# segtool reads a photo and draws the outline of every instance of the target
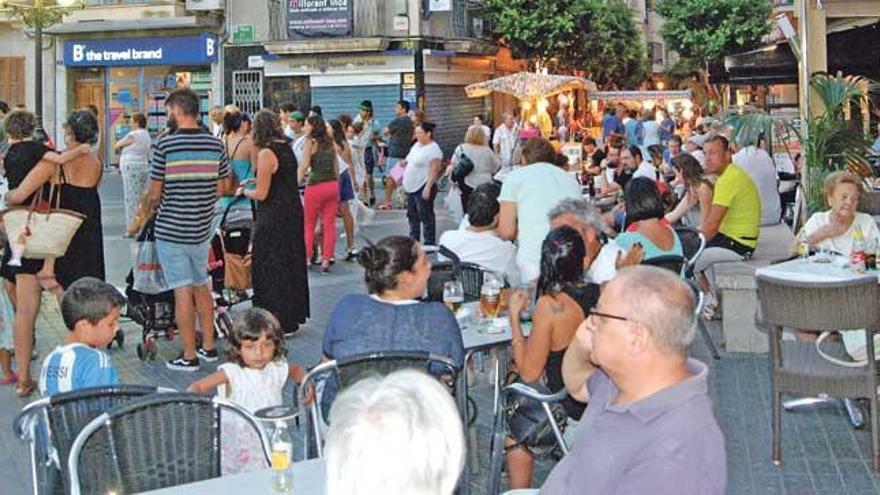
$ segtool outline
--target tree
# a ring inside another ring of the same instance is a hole
[[[657,11],[663,16],[665,21],[662,31],[664,39],[669,46],[677,51],[682,58],[688,59],[701,67],[705,67],[708,62],[722,60],[723,56],[750,50],[758,47],[762,39],[770,30],[770,2],[762,0],[658,0]]]
[[[511,49],[515,57],[527,59],[533,68],[548,65],[567,70],[582,70],[600,87],[635,87],[643,81],[647,73],[647,62],[645,46],[628,7],[620,0],[485,0],[486,16],[496,36]]]

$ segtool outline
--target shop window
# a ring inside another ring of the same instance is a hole
[[[266,78],[264,98],[265,106],[269,108],[279,108],[282,103],[291,102],[300,110],[307,111],[311,106],[311,98],[309,81],[309,77],[288,77],[278,78]]]
[[[11,107],[20,104],[25,104],[25,78],[24,63],[25,59],[22,57],[0,57],[0,100],[7,102]]]

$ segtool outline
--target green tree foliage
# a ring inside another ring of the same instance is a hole
[[[495,33],[512,51],[515,57],[528,59],[532,66],[555,65],[561,69],[582,70],[601,87],[636,87],[643,81],[647,73],[646,49],[629,8],[620,0],[485,0],[486,15]]]
[[[723,56],[753,49],[759,46],[762,37],[769,33],[771,7],[770,2],[761,0],[658,0],[656,7],[658,12],[664,17],[663,36],[670,49],[676,50],[681,57],[693,61],[703,68],[708,61],[719,61]]]

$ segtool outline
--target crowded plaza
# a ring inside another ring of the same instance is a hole
[[[843,29],[835,1],[798,0],[781,12],[769,2],[755,13],[761,28],[751,44],[730,45],[687,78],[621,57],[625,70],[612,76],[560,45],[532,46],[516,27],[532,22],[517,2],[476,2],[491,26],[456,36],[456,15],[476,16],[456,1],[397,7],[393,32],[406,23],[406,37],[364,30],[383,2],[291,2],[252,14],[244,0],[229,0],[214,10],[197,2],[166,2],[180,17],[170,21],[119,2],[0,2],[0,40],[10,18],[39,29],[26,42],[39,70],[20,85],[0,49],[0,277],[0,467],[0,494],[295,494],[299,495],[814,494],[880,494],[880,270],[880,97],[878,68],[844,73],[831,36],[859,36],[880,50],[880,17],[860,16]],[[553,16],[572,15],[599,39],[604,15],[666,23],[654,33],[670,44],[691,0],[665,0],[636,12],[625,2],[539,2]],[[768,66],[782,49],[792,58],[791,74],[771,83],[737,66],[749,54]],[[495,48],[491,60],[458,47],[466,36]],[[808,23],[828,21],[828,41],[808,38]],[[646,26],[641,51],[655,45]]]

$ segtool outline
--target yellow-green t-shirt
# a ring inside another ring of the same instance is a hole
[[[719,232],[749,247],[755,247],[758,241],[761,212],[761,203],[757,188],[752,180],[744,170],[734,164],[730,164],[716,182],[714,190],[713,204],[726,207],[727,211],[719,227]]]

